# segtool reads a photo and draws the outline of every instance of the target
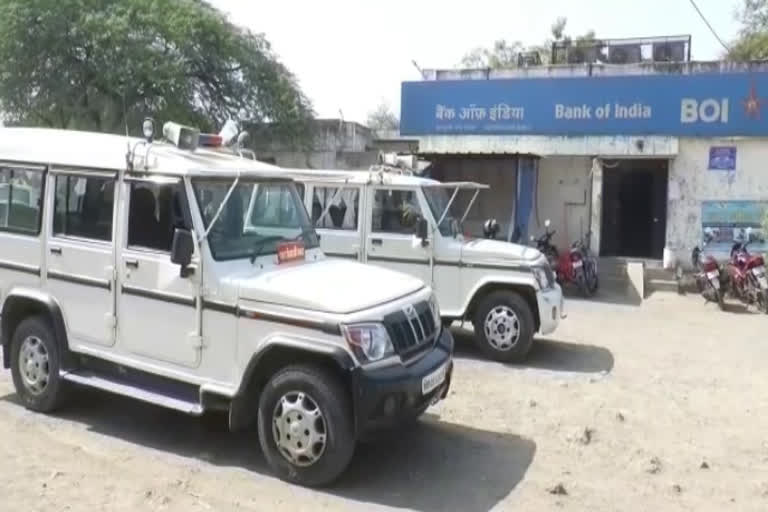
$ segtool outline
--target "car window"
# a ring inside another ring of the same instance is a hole
[[[184,213],[186,202],[183,196],[183,190],[179,183],[132,182],[130,186],[128,221],[128,247],[151,249],[164,252],[170,252],[175,228],[188,228]]]
[[[356,230],[358,226],[360,194],[359,189],[350,187],[344,187],[339,191],[339,187],[314,187],[312,213],[312,221],[315,228],[349,230]],[[320,217],[327,208],[328,212],[321,220]]]
[[[9,167],[0,167],[0,230],[4,230],[39,235],[43,184],[43,172]]]
[[[58,175],[55,179],[55,198],[53,234],[77,237],[101,241],[112,241],[112,218],[114,198],[114,182],[113,178]]]
[[[415,234],[418,221],[422,214],[415,190],[377,189],[374,195],[372,222],[372,231],[376,232],[406,234]]]

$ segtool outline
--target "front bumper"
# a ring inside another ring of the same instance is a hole
[[[450,386],[453,367],[452,359],[454,342],[452,335],[448,329],[442,329],[439,339],[435,345],[415,362],[408,364],[399,363],[379,368],[369,368],[359,367],[353,370],[353,382],[355,421],[358,438],[369,432],[394,426],[418,415],[431,404],[445,398]],[[440,369],[444,364],[446,368],[445,381],[426,394],[422,393],[422,382],[425,377]]]
[[[539,332],[544,335],[548,334],[554,331],[557,327],[561,318],[565,318],[563,294],[560,285],[555,283],[553,287],[545,290],[539,290],[536,294],[540,319],[540,327]]]

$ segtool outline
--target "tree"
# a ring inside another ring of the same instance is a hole
[[[369,113],[366,124],[369,128],[376,131],[393,130],[399,130],[400,122],[398,118],[392,111],[388,103],[384,101],[382,101],[375,110]]]
[[[737,12],[737,19],[742,23],[738,38],[731,45],[725,56],[730,60],[743,61],[768,59],[768,0],[743,0],[742,8]]]
[[[202,0],[0,0],[0,109],[8,124],[123,132],[127,124],[134,132],[143,117],[152,116],[163,121],[172,119],[208,130],[217,130],[227,119],[275,122],[285,130],[285,136],[301,136],[312,114],[311,105],[298,86],[294,77],[276,57],[264,36],[235,26],[221,13]]]
[[[464,56],[461,62],[462,66],[472,68],[489,68],[493,69],[514,68],[518,66],[518,55],[526,53],[537,52],[543,64],[550,64],[552,44],[558,42],[580,46],[591,44],[596,41],[595,32],[591,30],[575,39],[565,33],[568,18],[558,17],[550,28],[550,38],[537,45],[526,46],[520,41],[508,41],[504,39],[499,39],[489,48],[475,48]]]

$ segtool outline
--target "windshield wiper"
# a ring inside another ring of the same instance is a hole
[[[271,235],[259,239],[255,242],[251,252],[250,261],[253,264],[256,258],[262,255],[262,250],[266,243],[277,241],[285,240],[285,237],[276,235]]]

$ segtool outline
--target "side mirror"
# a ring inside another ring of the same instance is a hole
[[[416,236],[422,241],[422,245],[425,246],[428,242],[428,226],[429,228],[428,222],[425,218],[421,217],[417,220],[416,232]]]
[[[187,277],[190,273],[188,268],[194,252],[194,243],[191,230],[176,228],[174,231],[171,252],[171,259],[172,263],[177,264],[181,267],[180,274],[183,277]]]

